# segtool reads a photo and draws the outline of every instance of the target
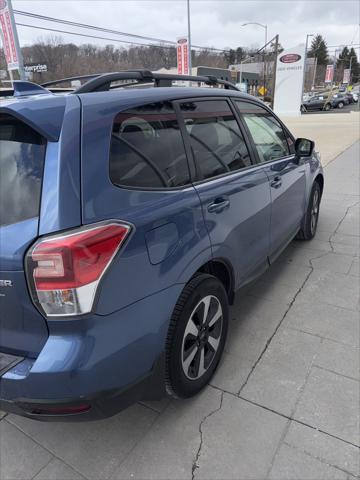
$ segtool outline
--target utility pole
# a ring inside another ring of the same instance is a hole
[[[191,33],[190,14],[190,0],[187,0],[187,11],[188,31],[188,62],[189,74],[192,75],[192,64],[191,45]]]
[[[274,104],[275,89],[276,83],[276,73],[277,63],[278,49],[279,37],[278,33],[275,37],[275,46],[274,65],[274,69],[272,83],[272,92],[271,107],[273,110]]]
[[[263,69],[264,67],[263,76],[263,86],[264,92],[263,99],[265,102],[266,90],[266,54],[267,36],[267,25],[265,25],[265,42],[264,46],[263,65]]]
[[[337,53],[338,51],[341,52],[341,49],[335,49],[334,57],[333,68],[333,74],[332,85],[332,89],[333,89],[335,81],[336,64],[337,62]]]
[[[355,56],[351,56],[350,58],[349,71],[350,69],[349,74],[349,83],[351,83],[351,75],[352,63],[352,59],[354,58],[358,58]]]
[[[25,80],[25,74],[23,60],[18,37],[17,30],[12,7],[11,0],[9,0],[0,2],[0,10],[2,19],[6,16],[7,20],[2,22],[0,28],[0,33],[2,33],[2,40],[9,74],[11,81],[13,81],[12,70],[19,70],[19,75],[21,80]]]
[[[307,34],[306,38],[305,51],[304,67],[303,76],[302,89],[302,93],[301,98],[303,98],[305,84],[306,70],[307,57],[308,45],[308,39],[314,35],[312,34]]]
[[[314,69],[312,83],[312,84],[311,88],[312,92],[315,86],[316,77],[317,67],[317,57],[314,57]]]

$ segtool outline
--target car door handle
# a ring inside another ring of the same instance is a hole
[[[282,179],[281,176],[275,176],[273,180],[270,182],[270,186],[277,189],[281,187],[282,183]]]
[[[229,208],[230,204],[230,200],[224,197],[222,197],[215,199],[214,202],[208,205],[207,209],[209,213],[219,213],[228,208]]]

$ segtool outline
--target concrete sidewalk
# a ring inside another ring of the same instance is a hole
[[[326,181],[317,236],[312,242],[293,242],[269,271],[251,288],[237,296],[236,304],[231,311],[231,322],[225,356],[212,383],[202,394],[191,400],[138,404],[109,420],[83,424],[46,424],[10,415],[0,420],[0,475],[1,479],[149,479],[318,479],[351,479],[359,475],[359,169],[359,143],[356,143],[325,168]]]

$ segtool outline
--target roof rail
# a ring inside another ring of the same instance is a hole
[[[74,93],[78,94],[99,91],[104,91],[109,90],[112,82],[123,80],[137,80],[137,84],[154,82],[155,87],[167,86],[171,86],[172,81],[189,81],[208,84],[206,85],[222,85],[227,89],[238,90],[233,83],[220,79],[214,76],[197,76],[187,75],[165,74],[156,73],[146,70],[128,70],[128,71],[109,73],[95,76],[83,85],[75,90]]]
[[[41,86],[27,81],[14,81],[14,88],[10,89],[0,90],[0,96],[15,96],[30,95],[53,92],[58,93],[62,92],[81,93],[86,93],[100,91],[106,91],[112,88],[117,88],[118,86],[111,87],[112,82],[123,80],[136,80],[135,84],[140,84],[153,83],[155,87],[171,87],[173,81],[188,81],[200,83],[204,83],[210,86],[223,85],[225,89],[239,90],[233,83],[216,77],[212,75],[206,76],[199,76],[155,73],[148,70],[135,69],[126,71],[100,74],[93,74],[70,77],[45,82]],[[73,90],[66,88],[49,88],[50,86],[73,81],[75,80],[87,80],[83,85]],[[127,86],[132,85],[133,81],[124,85]]]
[[[42,84],[41,85],[42,87],[46,87],[57,84],[69,82],[77,80],[82,80],[87,79],[89,80],[93,78],[102,75],[100,74],[87,74],[89,75],[85,75],[70,77],[54,80],[49,81]]]

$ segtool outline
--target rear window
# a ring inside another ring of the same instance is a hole
[[[116,116],[113,127],[110,154],[110,178],[113,183],[118,186],[159,189],[180,187],[186,185],[190,182],[188,165],[181,134],[174,110],[170,103],[153,103],[122,112]]]
[[[46,143],[41,136],[28,126],[8,115],[0,115],[0,225],[3,226],[19,222],[39,215],[40,199]]]

